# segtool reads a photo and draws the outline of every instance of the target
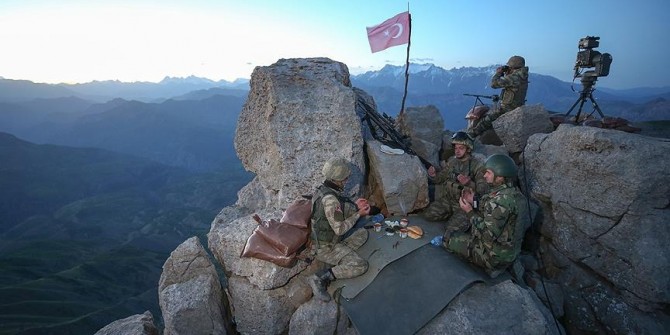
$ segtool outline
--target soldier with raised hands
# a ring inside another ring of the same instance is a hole
[[[520,252],[524,234],[529,225],[526,198],[514,184],[517,177],[517,166],[509,156],[501,154],[490,155],[486,161],[484,178],[491,187],[491,191],[483,196],[478,210],[473,209],[473,193],[465,190],[459,200],[460,207],[466,214],[469,220],[469,230],[462,232],[457,232],[443,238],[443,244],[446,249],[481,267],[492,277],[496,277],[517,259]]]
[[[432,181],[435,185],[435,199],[423,213],[424,218],[431,221],[446,221],[453,215],[455,210],[459,210],[458,200],[463,189],[471,189],[477,194],[483,194],[489,189],[484,179],[484,173],[483,162],[473,156],[474,141],[466,132],[460,131],[453,135],[451,141],[454,151],[454,155],[448,159],[444,168],[438,174],[433,166],[429,167],[427,172]]]

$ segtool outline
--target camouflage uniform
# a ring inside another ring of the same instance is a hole
[[[354,226],[359,217],[356,204],[346,198],[341,196],[339,191],[326,185],[322,185],[318,189],[313,199],[312,232],[313,245],[316,249],[316,259],[333,266],[331,270],[334,276],[339,279],[356,277],[366,272],[368,267],[367,261],[359,256],[355,251],[367,241],[368,233],[365,229],[359,229],[342,241],[341,236]]]
[[[484,194],[488,191],[488,186],[483,176],[485,172],[483,162],[476,158],[470,153],[465,160],[461,160],[453,156],[448,159],[445,168],[441,171],[432,179],[436,186],[436,192],[435,201],[431,203],[424,213],[424,217],[429,220],[436,221],[445,221],[453,214],[455,210],[460,210],[458,203],[463,186],[458,181],[456,176],[460,174],[469,176],[471,180],[469,187],[474,190],[478,194]]]
[[[503,114],[519,107],[525,104],[526,95],[528,86],[528,67],[525,66],[514,70],[511,74],[504,76],[500,73],[495,73],[491,80],[491,87],[496,89],[503,88],[500,101],[500,107],[492,109],[481,119],[475,128],[471,131],[475,136],[481,134],[485,131],[492,128],[492,123]]]
[[[512,183],[506,183],[495,188],[481,199],[482,206],[478,212],[474,211],[468,213],[470,220],[470,230],[466,232],[456,232],[450,238],[443,241],[445,247],[448,251],[453,252],[465,259],[485,269],[490,275],[503,269],[512,264],[519,254],[525,231],[529,225],[528,215],[525,197]]]

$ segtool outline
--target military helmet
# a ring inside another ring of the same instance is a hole
[[[324,165],[322,171],[323,174],[326,179],[336,181],[340,181],[344,180],[349,176],[351,172],[348,161],[343,158],[330,158]]]
[[[486,159],[485,165],[485,169],[489,169],[493,171],[495,177],[499,176],[506,177],[517,177],[517,167],[515,163],[512,158],[507,155],[501,154],[493,154]]]
[[[510,68],[515,69],[521,68],[525,66],[525,60],[523,57],[514,55],[516,56],[514,56],[510,57],[507,63],[507,64]]]
[[[474,141],[466,132],[462,131],[455,132],[452,136],[451,144],[453,145],[457,144],[461,144],[465,146],[471,150],[473,150],[474,146]]]

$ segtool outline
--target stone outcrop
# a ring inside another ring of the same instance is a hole
[[[656,333],[661,329],[668,330],[669,320],[663,311],[668,305],[670,297],[670,269],[668,265],[670,254],[667,242],[670,237],[670,182],[670,141],[599,128],[562,125],[552,134],[537,134],[529,138],[525,154],[529,192],[541,202],[545,213],[542,234],[545,239],[548,267],[552,281],[560,282],[567,302],[567,316],[579,331],[597,331],[608,329],[616,333]]]
[[[283,59],[269,67],[256,67],[252,73],[248,98],[239,116],[234,143],[238,156],[247,170],[256,174],[268,206],[278,208],[285,208],[301,195],[311,191],[322,181],[321,168],[325,161],[334,156],[343,157],[350,160],[356,168],[350,178],[350,185],[360,185],[365,171],[361,123],[356,115],[356,96],[351,87],[348,69],[345,64],[322,58],[306,59]]]
[[[109,324],[98,331],[93,335],[156,335],[160,334],[154,323],[153,315],[148,310],[142,314],[134,315],[123,319],[117,320]]]
[[[427,174],[426,169],[417,157],[405,153],[400,155],[386,154],[381,151],[381,143],[373,140],[367,142],[366,151],[369,161],[369,170],[368,189],[370,193],[369,199],[380,205],[384,213],[402,215],[424,208],[429,204]]]
[[[191,237],[176,248],[165,262],[159,284],[159,301],[165,325],[164,334],[226,334],[225,309],[221,286],[218,275],[205,250],[196,237]]]
[[[564,334],[563,327],[556,323],[549,310],[542,305],[534,293],[507,280],[501,283],[491,286],[483,284],[476,284],[456,297],[447,307],[430,322],[423,327],[417,334],[423,335],[438,334],[558,334]]]
[[[510,154],[522,153],[526,145],[527,140],[531,135],[539,133],[551,133],[554,129],[549,113],[540,105],[524,105],[502,115],[493,122],[493,128],[500,139]]]
[[[408,107],[397,117],[397,126],[399,131],[404,135],[410,138],[412,150],[416,152],[418,156],[422,157],[434,166],[438,166],[440,158],[439,156],[441,148],[441,139],[444,128],[444,121],[442,116],[439,111],[435,106],[430,105],[419,107]]]

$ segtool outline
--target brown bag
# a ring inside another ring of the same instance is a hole
[[[241,256],[244,257],[252,257],[272,262],[280,266],[287,267],[292,267],[296,261],[296,254],[309,240],[311,216],[311,201],[307,199],[300,199],[291,204],[287,209],[279,222],[273,219],[263,223],[258,216],[254,214],[254,218],[258,221],[259,225],[254,231],[248,239]]]
[[[251,257],[271,262],[282,267],[293,267],[297,260],[295,254],[289,255],[285,255],[271,245],[261,236],[254,231],[248,239],[243,251],[242,257]]]
[[[287,223],[282,223],[273,219],[263,224],[262,224],[257,227],[255,232],[266,240],[270,244],[284,255],[289,255],[295,253],[300,247],[304,245],[308,238],[309,232],[307,229],[299,228]]]

